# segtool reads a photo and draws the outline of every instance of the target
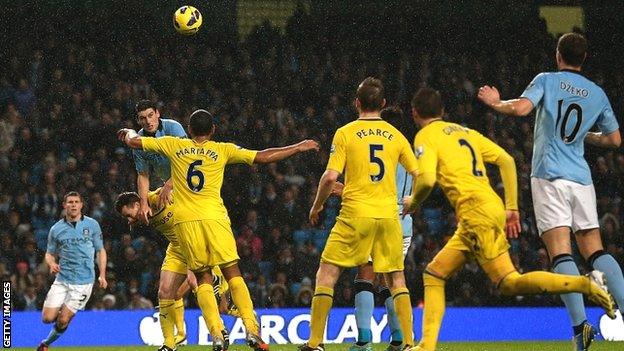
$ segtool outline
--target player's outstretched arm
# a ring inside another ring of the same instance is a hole
[[[340,174],[336,170],[327,169],[324,173],[319,181],[319,185],[315,199],[309,214],[309,220],[312,225],[316,225],[319,219],[319,215],[323,208],[324,203],[331,194],[335,184]]]
[[[500,100],[500,94],[496,87],[491,87],[486,85],[480,88],[478,93],[478,97],[484,104],[502,114],[517,116],[527,116],[533,109],[533,104],[528,98],[522,98],[507,100]]]
[[[131,148],[136,149],[142,149],[142,142],[140,137],[137,132],[132,129],[126,128],[118,130],[117,135],[118,139],[124,143]]]
[[[319,145],[316,141],[312,140],[304,140],[299,143],[283,147],[275,148],[271,148],[259,151],[257,153],[254,160],[254,163],[271,163],[280,161],[299,153],[311,150],[319,151]]]
[[[621,135],[618,129],[617,131],[607,134],[591,132],[586,135],[585,140],[588,144],[600,147],[609,148],[616,148],[620,147],[621,143]]]

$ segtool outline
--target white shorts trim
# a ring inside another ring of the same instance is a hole
[[[47,294],[43,307],[46,308],[59,308],[65,305],[73,312],[75,313],[80,310],[84,309],[92,293],[93,283],[80,285],[76,284],[71,284],[55,280]]]
[[[563,179],[557,179],[551,181],[539,178],[531,178],[531,187],[537,227],[540,236],[546,231],[558,227],[570,227],[574,233],[580,230],[599,228],[595,191],[593,184],[585,185]]]

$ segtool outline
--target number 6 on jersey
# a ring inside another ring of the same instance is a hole
[[[194,167],[202,165],[202,160],[196,160],[190,164],[188,169],[186,178],[189,189],[195,192],[199,192],[203,188],[205,180],[204,175],[201,171]],[[196,186],[193,182],[193,177],[197,177],[198,179]]]

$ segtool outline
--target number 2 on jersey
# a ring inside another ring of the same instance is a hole
[[[187,185],[189,189],[195,192],[199,192],[203,188],[205,180],[204,175],[201,171],[194,167],[202,165],[202,160],[196,160],[190,164],[187,173]],[[192,181],[193,177],[197,177],[199,182],[195,186]]]
[[[469,150],[471,154],[472,158],[472,172],[474,176],[483,176],[483,172],[477,168],[477,161],[476,154],[472,146],[464,139],[459,139],[459,142],[460,146],[466,146]]]
[[[379,173],[375,175],[370,175],[371,181],[376,182],[381,181],[384,176],[385,170],[384,164],[382,159],[375,155],[376,150],[377,151],[382,151],[383,149],[383,145],[381,144],[371,144],[370,147],[370,162],[373,163],[377,164],[379,167]]]

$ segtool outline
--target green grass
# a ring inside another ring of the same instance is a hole
[[[464,342],[450,343],[440,343],[438,346],[438,351],[568,351],[572,350],[572,343],[571,342],[511,342],[489,343]],[[124,347],[51,347],[50,351],[118,351],[155,351],[158,347],[142,346],[126,346]],[[591,351],[624,351],[624,342],[617,342],[595,341],[591,347]],[[347,351],[351,344],[329,344],[325,346],[327,351]],[[298,345],[271,345],[271,351],[295,351]],[[211,350],[210,346],[184,346],[177,349],[180,351],[207,351]],[[230,346],[230,351],[249,351],[249,348],[240,344]],[[383,351],[387,344],[374,344],[374,351]],[[11,350],[18,351],[33,351],[35,348],[11,348]]]

